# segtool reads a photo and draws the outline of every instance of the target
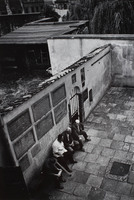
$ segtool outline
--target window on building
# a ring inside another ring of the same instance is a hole
[[[81,70],[81,77],[82,87],[86,86],[85,85],[85,69],[83,67]]]
[[[72,77],[72,83],[73,85],[76,81],[76,74],[73,74]]]
[[[92,88],[91,90],[90,88],[89,93],[89,101],[92,102],[93,100]]]

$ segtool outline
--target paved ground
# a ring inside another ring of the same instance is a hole
[[[91,142],[84,143],[85,152],[76,152],[74,156],[78,163],[71,166],[73,171],[71,177],[64,175],[67,181],[63,183],[64,189],[60,190],[55,190],[49,191],[49,199],[54,200],[134,200],[134,164],[133,166],[134,158],[134,89],[126,88],[114,88],[114,87],[109,90],[89,117],[85,123],[85,129],[91,138]],[[111,175],[110,172],[112,165],[114,161],[116,162],[120,162],[124,164],[130,164],[129,173],[124,176]],[[43,199],[43,191],[38,199]]]

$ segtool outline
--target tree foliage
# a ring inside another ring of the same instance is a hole
[[[46,16],[44,17],[50,18],[48,17],[53,17],[54,19],[54,21],[58,21],[58,20],[60,16],[56,11],[55,13],[55,11],[52,6],[51,6],[46,3],[45,5],[44,3],[44,8],[42,14]]]
[[[131,0],[131,4],[129,0],[124,1],[122,0],[78,0],[75,5],[71,6],[67,17],[69,21],[70,20],[89,20],[90,28],[90,33],[97,34],[121,34],[134,33],[134,9],[132,5],[132,0]]]
[[[101,3],[97,6],[96,7],[94,11],[94,15],[92,19],[91,26],[92,33],[99,34],[121,34],[134,33],[134,11],[129,1],[123,1],[116,0],[112,1],[106,1]]]

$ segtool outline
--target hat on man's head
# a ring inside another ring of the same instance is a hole
[[[77,118],[75,121],[78,125],[80,122]]]

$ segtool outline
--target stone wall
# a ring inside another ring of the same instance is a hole
[[[128,86],[133,87],[134,85],[134,53],[134,39],[133,35],[80,35],[65,35],[67,36],[63,36],[52,38],[48,40],[49,50],[50,55],[51,59],[52,72],[53,74],[58,73],[60,69],[64,69],[68,66],[75,62],[83,56],[84,56],[89,52],[93,51],[94,49],[107,44],[111,44],[112,54],[111,58],[112,66],[113,86]]]
[[[64,76],[59,74],[60,78],[55,79],[49,86],[45,88],[23,104],[9,113],[3,117],[3,121],[5,132],[10,144],[10,146],[16,165],[20,165],[23,172],[26,183],[29,184],[29,183],[37,172],[41,170],[42,165],[46,157],[48,156],[52,143],[58,135],[66,129],[69,123],[69,114],[68,107],[69,101],[71,97],[74,92],[75,88],[79,88],[80,93],[82,94],[83,110],[83,114],[84,118],[86,118],[102,97],[107,89],[111,81],[111,64],[110,59],[111,57],[110,46],[107,47],[94,56],[93,58],[85,61],[85,58],[83,58],[84,63],[79,65],[78,67],[72,70],[67,70]],[[91,90],[92,92],[92,99],[91,96]]]

